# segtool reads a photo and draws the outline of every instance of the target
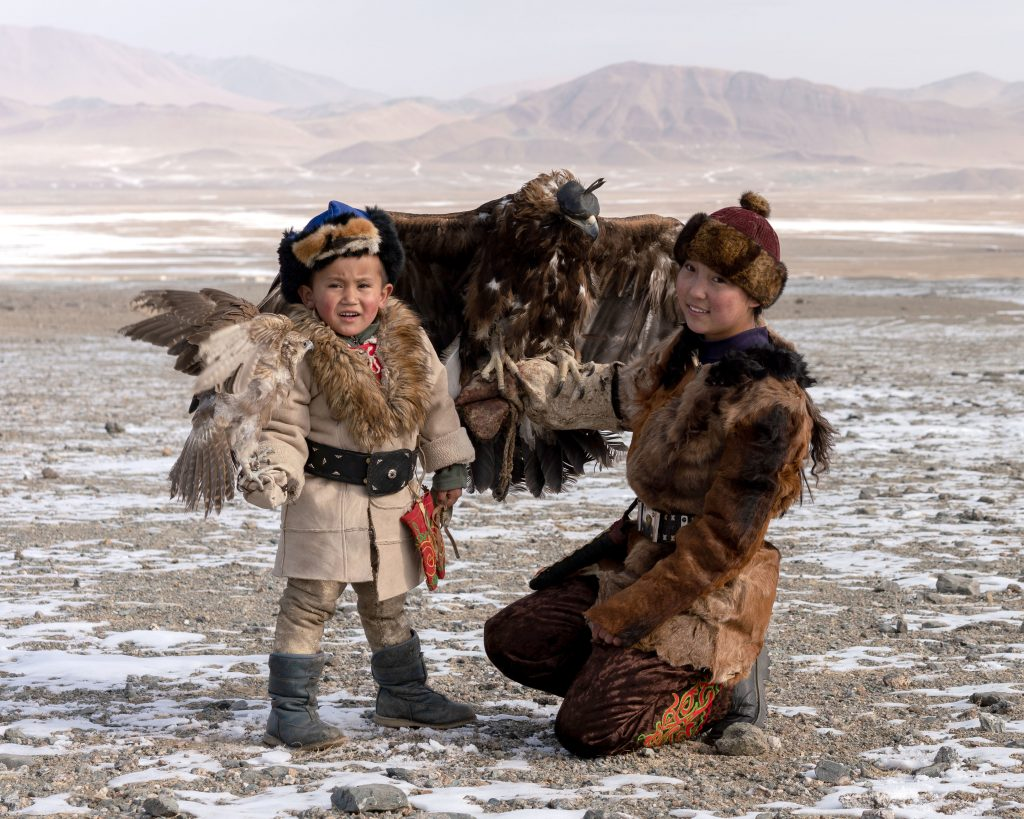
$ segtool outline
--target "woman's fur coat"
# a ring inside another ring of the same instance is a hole
[[[708,670],[712,682],[731,683],[745,676],[764,643],[778,582],[779,552],[764,539],[771,519],[784,513],[801,495],[804,463],[811,451],[824,458],[832,433],[805,390],[811,383],[802,358],[787,342],[772,334],[773,347],[732,352],[716,364],[699,365],[695,359],[699,338],[683,329],[636,364],[597,366],[582,401],[564,417],[614,424],[607,410],[615,408],[619,425],[634,431],[627,461],[627,480],[641,502],[659,511],[696,516],[678,531],[674,543],[657,545],[633,529],[624,564],[592,570],[600,579],[599,601],[585,613],[587,618],[635,649],[654,651],[672,665]],[[539,383],[528,370],[527,412],[546,422],[562,415],[552,383]]]

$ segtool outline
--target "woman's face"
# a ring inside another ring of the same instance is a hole
[[[756,326],[754,310],[759,304],[739,287],[730,283],[713,269],[698,261],[688,260],[681,265],[676,282],[676,299],[687,326],[694,332],[703,335],[707,341],[717,341],[729,338]]]

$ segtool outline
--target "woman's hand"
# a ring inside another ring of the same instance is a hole
[[[463,488],[455,488],[446,490],[432,490],[432,493],[435,506],[439,506],[445,508],[450,509],[454,506],[461,496],[463,492]]]
[[[619,638],[607,631],[598,624],[594,622],[588,622],[594,641],[596,642],[619,647],[623,646],[623,641]]]

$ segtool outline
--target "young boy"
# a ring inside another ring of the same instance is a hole
[[[391,218],[377,207],[361,211],[334,200],[300,232],[287,232],[279,246],[281,294],[294,306],[289,316],[315,345],[300,366],[293,389],[262,432],[262,443],[268,446],[273,484],[243,486],[248,501],[265,508],[282,507],[282,531],[273,574],[288,578],[278,614],[269,678],[272,708],[264,738],[266,744],[318,750],[345,741],[339,730],[319,720],[316,693],[325,658],[320,649],[324,626],[346,584],[351,583],[357,594],[357,609],[372,653],[371,672],[379,688],[374,719],[379,725],[449,728],[475,720],[469,706],[452,702],[428,688],[419,641],[404,612],[405,594],[423,579],[421,561],[410,532],[400,519],[421,491],[414,474],[418,451],[426,471],[435,471],[432,490],[436,503],[449,508],[460,498],[474,451],[449,395],[445,371],[413,312],[390,294],[404,264],[404,253]]]

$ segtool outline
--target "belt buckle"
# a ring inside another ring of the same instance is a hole
[[[656,542],[659,534],[661,523],[661,513],[653,509],[640,502],[638,510],[639,515],[641,532],[645,534],[652,540]]]

